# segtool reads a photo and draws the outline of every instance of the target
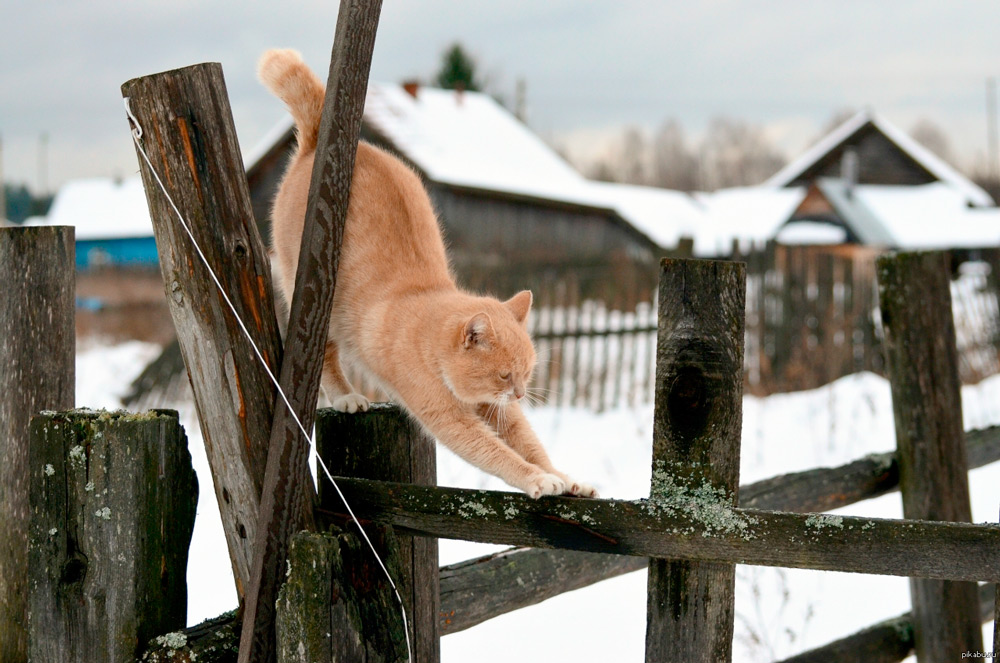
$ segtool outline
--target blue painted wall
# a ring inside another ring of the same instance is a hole
[[[76,266],[78,270],[85,270],[90,268],[119,266],[130,267],[155,267],[159,264],[154,237],[149,237],[104,239],[96,240],[77,240],[76,245]]]

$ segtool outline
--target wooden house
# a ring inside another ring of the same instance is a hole
[[[465,282],[504,291],[503,279],[514,271],[526,276],[530,284],[542,274],[571,269],[620,269],[627,264],[651,270],[663,249],[659,243],[625,218],[576,171],[524,125],[486,94],[421,87],[371,83],[368,90],[361,137],[398,155],[422,177],[442,222],[453,263]],[[290,120],[286,118],[247,158],[247,172],[255,214],[263,235],[269,237],[268,218],[270,203],[295,140]]]

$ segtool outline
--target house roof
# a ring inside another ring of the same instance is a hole
[[[744,243],[751,241],[762,241],[773,238],[781,227],[791,216],[805,194],[805,187],[777,188],[755,186],[726,189],[697,195],[706,208],[706,214],[695,240],[695,255],[728,255],[734,240]]]
[[[969,208],[965,193],[943,182],[936,182],[924,185],[905,187],[882,185],[859,185],[855,195],[880,221],[891,238],[890,246],[904,250],[933,249],[957,247],[970,248],[1000,245],[1000,208]]]
[[[57,225],[74,226],[76,240],[89,240],[119,238],[152,237],[153,231],[141,178],[136,176],[123,180],[108,178],[90,178],[69,181],[60,188],[44,221],[44,225]]]
[[[820,160],[840,147],[868,125],[872,126],[894,144],[906,155],[938,180],[947,184],[963,194],[970,205],[985,207],[994,207],[994,202],[987,192],[981,188],[885,118],[871,110],[865,109],[857,113],[832,131],[764,183],[767,186],[781,187],[789,185]]]
[[[420,87],[414,96],[395,84],[370,83],[364,113],[364,122],[384,137],[434,181],[478,188],[491,188],[514,193],[588,202],[586,180],[527,127],[487,94]]]

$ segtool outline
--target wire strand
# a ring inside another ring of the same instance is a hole
[[[130,107],[130,97],[125,97],[124,102],[126,113],[133,127],[131,133],[135,144],[147,165],[153,177],[175,213],[182,227],[192,243],[201,261],[208,271],[211,278],[250,344],[255,354],[274,386],[300,431],[310,446],[310,458],[315,459],[326,477],[335,490],[388,581],[398,601],[402,616],[408,656],[408,661],[412,662],[412,651],[405,605],[394,580],[324,461],[318,453],[315,438],[315,432],[310,436],[294,409],[234,305],[208,261],[187,222],[170,195],[141,144],[142,128]]]

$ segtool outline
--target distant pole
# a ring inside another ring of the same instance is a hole
[[[988,171],[991,179],[994,183],[1000,181],[1000,145],[998,145],[997,106],[997,90],[995,77],[988,77],[986,83],[987,145]]]

